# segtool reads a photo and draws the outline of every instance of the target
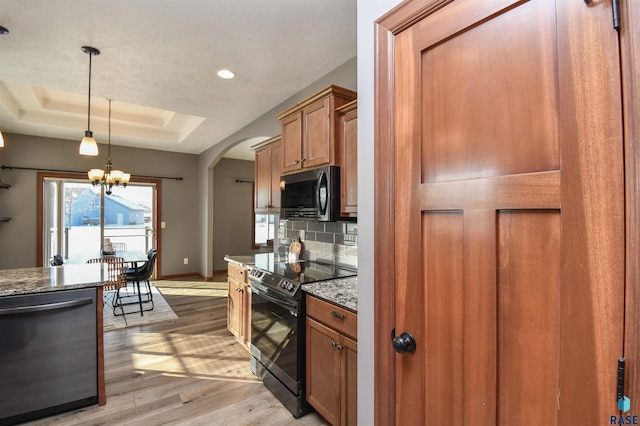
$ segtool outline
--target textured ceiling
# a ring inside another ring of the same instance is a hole
[[[106,143],[108,99],[112,99],[112,144],[199,154],[245,126],[272,108],[356,55],[356,0],[0,0],[0,25],[8,28],[11,34],[0,36],[0,131],[80,141],[87,126],[87,101],[89,58],[80,48],[85,44],[99,49],[101,54],[92,58],[92,102],[91,129],[99,143]],[[234,80],[221,80],[215,72],[226,67],[237,73]]]

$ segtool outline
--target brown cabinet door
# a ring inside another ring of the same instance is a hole
[[[282,164],[282,151],[281,142],[274,142],[271,146],[271,179],[270,177],[271,193],[270,204],[272,209],[278,209],[281,207],[280,202],[280,180]]]
[[[280,179],[282,163],[282,146],[279,138],[272,138],[276,140],[255,150],[255,212],[260,213],[265,213],[278,212],[280,207]]]
[[[380,50],[377,160],[376,293],[377,308],[376,393],[377,420],[381,424],[533,425],[602,424],[618,414],[616,400],[616,360],[622,355],[624,308],[624,193],[620,79],[617,34],[611,25],[611,3],[561,0],[515,1],[498,0],[438,2],[419,0],[405,4],[380,22],[378,46]],[[393,352],[389,336],[393,328],[415,335],[416,351],[400,355]]]
[[[342,335],[341,343],[342,348],[342,399],[341,405],[342,411],[342,425],[349,426],[357,426],[357,342]]]
[[[251,294],[251,290],[250,286],[246,284],[242,284],[240,288],[241,302],[242,307],[240,317],[240,340],[244,345],[245,347],[249,348],[251,340],[251,305],[252,299]]]
[[[307,400],[331,425],[338,425],[340,421],[341,391],[341,353],[336,349],[340,342],[340,334],[312,319],[307,316],[306,334],[306,386]]]
[[[302,142],[303,134],[302,111],[299,111],[287,117],[286,117],[281,120],[282,139],[282,173],[300,170],[303,166],[302,161]]]
[[[334,138],[331,131],[332,127],[331,100],[330,98],[326,98],[310,105],[303,109],[303,134],[302,159],[304,168],[313,167],[329,164],[331,160],[331,153],[334,146]]]
[[[340,116],[340,128],[339,132],[341,160],[341,215],[346,216],[357,216],[357,183],[357,174],[358,170],[357,165],[357,110],[354,109]]]
[[[270,206],[271,188],[271,169],[272,165],[271,156],[271,151],[269,147],[265,146],[255,151],[255,212],[267,212]]]
[[[239,337],[241,333],[241,315],[243,300],[242,302],[241,287],[243,284],[229,278],[228,282],[227,317],[227,328],[234,336]]]

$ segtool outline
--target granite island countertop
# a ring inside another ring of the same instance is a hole
[[[22,268],[14,269],[0,270],[0,297],[27,294],[103,286],[108,279],[107,264],[66,264],[61,266],[49,267]]]
[[[225,261],[236,264],[237,266],[244,267],[252,267],[255,263],[255,255],[225,255],[224,258]]]
[[[358,291],[358,283],[357,276],[310,283],[302,285],[302,289],[307,293],[336,304],[337,305],[351,310],[357,313]]]

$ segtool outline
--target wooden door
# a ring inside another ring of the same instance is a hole
[[[341,177],[340,181],[341,185],[341,216],[357,216],[357,101],[354,101],[342,107],[339,111],[339,132]]]
[[[272,165],[271,156],[271,151],[269,145],[256,150],[255,155],[255,203],[254,210],[257,212],[266,212],[270,206],[271,202],[270,198],[271,194],[271,169]]]
[[[340,341],[340,333],[308,317],[306,321],[306,395],[307,401],[332,425],[340,425],[341,418],[340,414],[341,400],[341,354],[336,348]]]
[[[302,169],[302,111],[299,111],[281,120],[282,140],[282,172],[285,173]]]
[[[331,130],[336,128],[332,126],[331,99],[327,97],[308,106],[303,109],[303,139],[302,154],[303,168],[314,167],[330,163],[331,159],[331,151],[333,148],[334,136]]]
[[[514,425],[609,424],[610,416],[618,414],[616,400],[616,360],[623,354],[624,308],[624,171],[618,37],[611,23],[611,3],[604,0],[587,5],[579,0],[435,0],[404,3],[378,22],[376,221],[376,418],[379,424],[418,425]],[[396,354],[391,345],[391,329],[415,336],[416,352]]]
[[[241,322],[242,300],[241,288],[242,284],[228,277],[228,288],[227,311],[227,328],[235,337],[240,337],[241,333]]]
[[[345,336],[341,336],[341,345],[343,348],[341,351],[342,360],[341,381],[341,424],[347,426],[356,426],[357,424],[357,342]]]
[[[251,308],[252,298],[251,287],[248,285],[243,283],[240,287],[240,293],[239,291],[240,299],[242,304],[240,316],[240,339],[246,348],[250,348],[251,338]]]
[[[271,175],[270,182],[271,192],[270,205],[272,209],[279,209],[281,205],[280,201],[281,197],[280,180],[281,176],[282,158],[282,151],[281,142],[278,141],[271,144]]]

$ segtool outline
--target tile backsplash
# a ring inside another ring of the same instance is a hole
[[[357,268],[357,223],[351,222],[319,222],[299,220],[280,220],[277,232],[277,245],[274,250],[284,255],[290,244],[295,237],[299,237],[303,245],[302,259],[345,265]]]

